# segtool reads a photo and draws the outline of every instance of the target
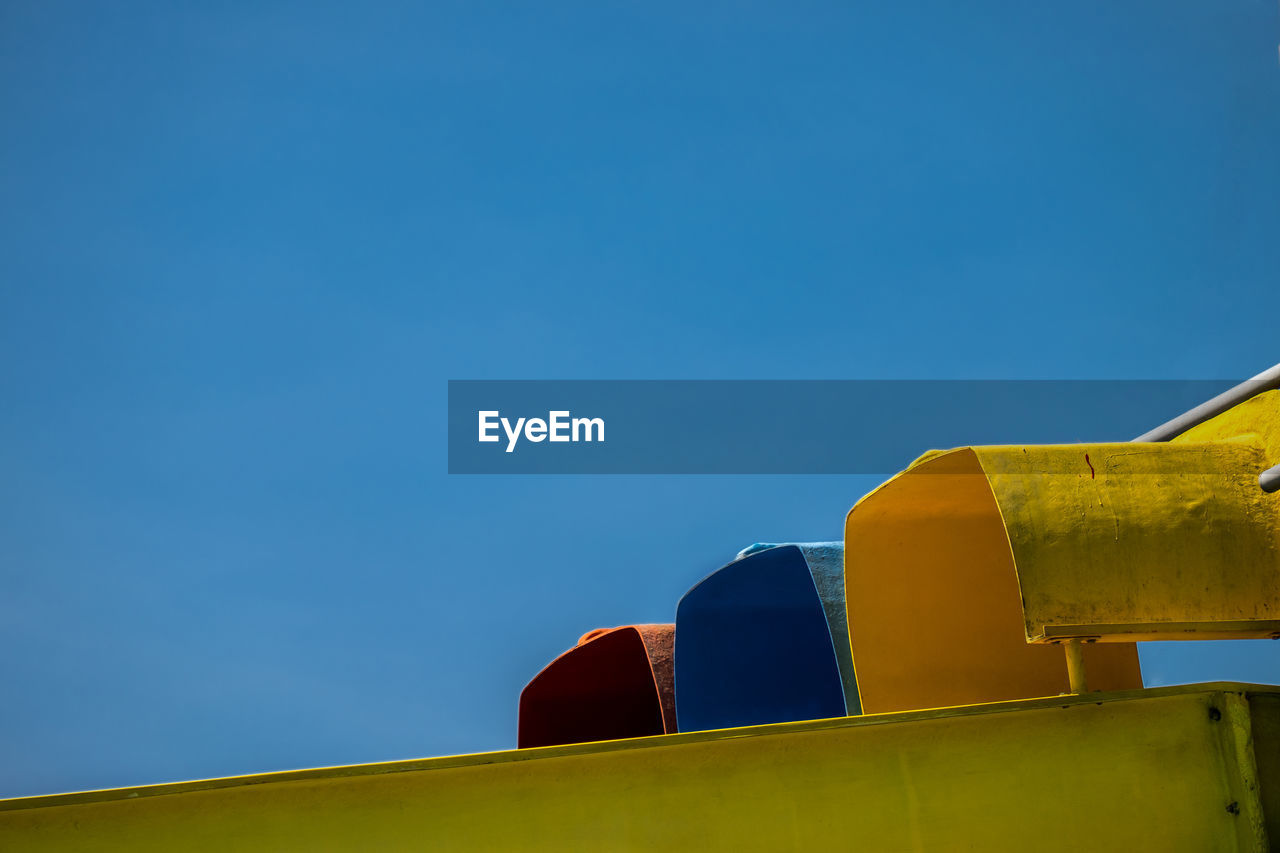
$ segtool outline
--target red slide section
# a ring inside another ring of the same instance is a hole
[[[577,645],[548,664],[523,690],[520,699],[518,745],[522,748],[657,735],[676,731],[672,663],[674,624],[625,626],[592,631],[582,636]]]

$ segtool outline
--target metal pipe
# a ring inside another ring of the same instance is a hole
[[[1134,439],[1135,442],[1157,442],[1166,441],[1219,414],[1265,391],[1280,388],[1280,363],[1248,380],[1241,383],[1177,417]]]
[[[1280,465],[1277,465],[1261,473],[1258,480],[1260,486],[1264,492],[1272,493],[1280,489]]]
[[[1079,638],[1067,640],[1063,645],[1065,653],[1070,689],[1072,694],[1083,694],[1088,692],[1087,682],[1083,652],[1083,643]]]

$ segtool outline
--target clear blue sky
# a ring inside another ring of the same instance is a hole
[[[750,542],[839,538],[844,512],[876,482],[868,477],[456,478],[444,473],[447,378],[1206,378],[1246,376],[1280,360],[1280,24],[1275,1],[571,4],[404,3],[74,4],[41,0],[0,6],[0,648],[0,796],[504,748],[514,744],[517,690],[547,660],[592,626],[671,619],[681,592]],[[1144,647],[1148,683],[1234,678],[1280,681],[1280,643]]]

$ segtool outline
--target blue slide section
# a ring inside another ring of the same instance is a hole
[[[814,546],[754,546],[689,590],[678,604],[674,653],[677,721],[680,732],[842,716],[846,714],[845,689],[824,603],[804,548],[817,549],[814,556],[829,597],[838,594],[839,610],[843,614],[843,583],[837,593],[831,589],[834,565],[842,564],[838,543],[824,543]],[[839,642],[848,643],[841,618]]]

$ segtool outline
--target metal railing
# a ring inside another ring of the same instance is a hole
[[[1263,392],[1280,388],[1280,363],[1155,428],[1135,438],[1134,442],[1160,442],[1167,441]],[[1269,493],[1280,490],[1280,464],[1260,473],[1258,480],[1260,488]]]

